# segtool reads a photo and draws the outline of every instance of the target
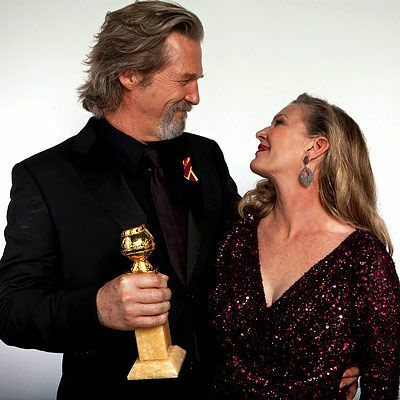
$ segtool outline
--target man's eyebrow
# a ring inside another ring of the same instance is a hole
[[[187,80],[191,80],[200,79],[204,77],[204,74],[200,75],[200,76],[194,73],[184,73],[181,77],[182,79]]]

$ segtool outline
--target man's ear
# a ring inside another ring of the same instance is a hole
[[[142,82],[143,77],[141,72],[137,71],[126,71],[119,73],[118,77],[120,82],[125,89],[129,91],[130,91],[135,87]]]
[[[315,138],[312,141],[312,146],[308,148],[307,153],[307,155],[310,161],[317,159],[321,156],[328,150],[330,146],[329,141],[326,137],[322,136]]]

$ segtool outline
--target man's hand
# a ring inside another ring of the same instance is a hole
[[[100,324],[107,327],[118,330],[133,330],[137,328],[148,327],[153,327],[161,325],[167,321],[170,305],[171,291],[167,286],[168,276],[158,273],[143,273],[139,274],[124,274],[107,283],[99,289],[96,299],[97,312]]]
[[[340,383],[340,388],[341,390],[346,392],[346,400],[352,400],[355,396],[357,391],[358,385],[358,381],[357,383],[360,373],[359,368],[354,366],[346,370],[345,371],[342,377],[342,379]]]

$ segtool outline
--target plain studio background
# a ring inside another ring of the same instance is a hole
[[[206,34],[203,46],[204,79],[200,81],[201,103],[189,115],[187,127],[188,131],[216,139],[224,151],[232,175],[238,184],[241,195],[259,180],[248,168],[257,148],[256,131],[270,123],[274,114],[303,92],[321,96],[343,108],[359,123],[366,136],[377,183],[381,213],[389,227],[395,247],[395,260],[399,266],[400,232],[395,230],[400,224],[397,193],[400,114],[398,108],[400,97],[399,65],[400,5],[399,0],[287,0],[283,1],[261,0],[201,0],[182,0],[181,4],[193,11],[203,20]],[[107,11],[117,9],[130,3],[122,0],[57,0],[15,0],[11,2],[1,1],[2,11],[0,29],[0,99],[2,142],[0,150],[0,229],[4,228],[11,184],[11,168],[16,162],[62,141],[78,132],[90,116],[77,102],[76,89],[83,81],[85,68],[81,63],[93,42],[93,34],[98,31]],[[37,351],[12,348],[0,343],[0,399],[43,399],[54,399],[61,370],[61,356]],[[5,245],[1,236],[0,249]]]

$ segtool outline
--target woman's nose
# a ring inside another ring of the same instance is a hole
[[[268,127],[267,127],[265,128],[264,128],[256,133],[256,138],[260,140],[262,139],[266,139],[268,135]]]

